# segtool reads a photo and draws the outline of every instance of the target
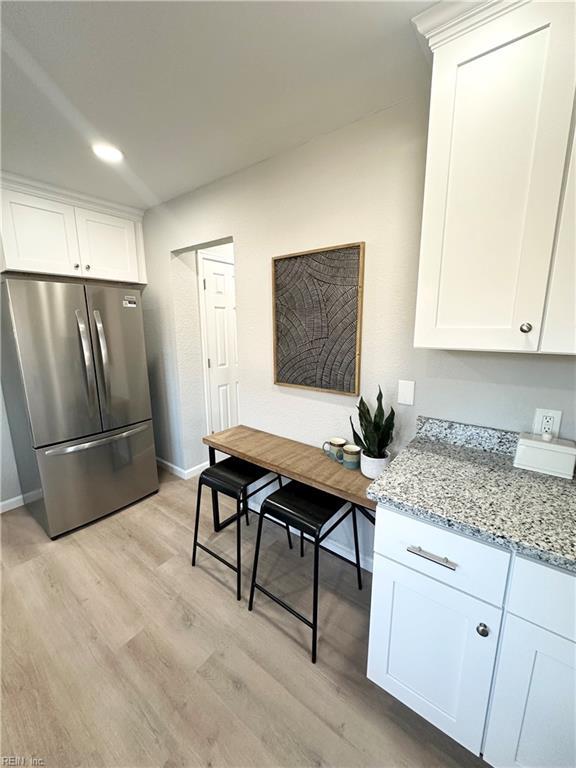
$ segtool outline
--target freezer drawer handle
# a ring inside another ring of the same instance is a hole
[[[70,446],[52,448],[46,451],[45,455],[50,456],[70,454],[106,445],[132,436],[147,429],[149,425],[145,423],[134,428],[112,436]]]
[[[97,397],[95,383],[95,377],[93,367],[93,360],[85,322],[80,310],[76,308],[75,313],[77,321],[77,325],[81,343],[84,363],[86,386],[90,411],[94,413],[94,406],[97,401]]]
[[[406,548],[408,553],[414,554],[451,570],[455,571],[457,567],[457,564],[451,561],[446,557],[443,557],[427,551],[418,546],[412,545]]]
[[[98,310],[94,310],[93,314],[97,331],[101,355],[102,365],[104,380],[104,385],[106,405],[108,410],[108,406],[110,386],[109,356],[105,333],[100,313]]]

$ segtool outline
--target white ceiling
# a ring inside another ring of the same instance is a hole
[[[147,207],[234,172],[388,106],[416,92],[429,78],[429,70],[409,20],[431,2],[355,2],[2,2],[2,169],[28,177],[126,204]],[[122,148],[127,161],[121,170],[103,164],[91,154],[90,143],[102,139]]]

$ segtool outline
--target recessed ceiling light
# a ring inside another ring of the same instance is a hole
[[[117,148],[112,145],[103,143],[96,143],[92,145],[92,149],[95,155],[104,162],[116,164],[122,161],[124,157],[123,153]]]

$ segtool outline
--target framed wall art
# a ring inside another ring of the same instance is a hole
[[[364,256],[364,242],[359,242],[307,251],[273,258],[274,370],[274,381],[277,385],[306,388],[349,395],[359,394]]]

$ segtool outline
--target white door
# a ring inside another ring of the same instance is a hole
[[[474,753],[480,752],[502,611],[494,607],[385,558],[375,553],[371,608],[368,665],[369,678]]]
[[[134,222],[119,217],[80,208],[75,208],[83,276],[87,277],[112,280],[138,282],[138,263]]]
[[[543,336],[541,346],[541,352],[561,354],[576,354],[576,142],[576,136],[573,141],[563,203],[559,216],[557,238],[544,323]]]
[[[538,348],[570,123],[574,86],[574,6],[570,3],[527,3],[439,47],[434,54],[415,340],[415,346],[533,352]]]
[[[203,258],[204,295],[205,311],[205,331],[207,351],[210,429],[214,433],[238,424],[238,365],[234,265]]]
[[[68,205],[35,196],[7,190],[2,191],[3,212],[2,231],[4,243],[5,268],[11,270],[45,273],[59,275],[79,275],[81,271],[75,220],[73,207]]]
[[[507,615],[484,753],[485,760],[496,768],[509,768],[519,766],[526,768],[573,768],[576,764],[576,643],[512,615]]]

